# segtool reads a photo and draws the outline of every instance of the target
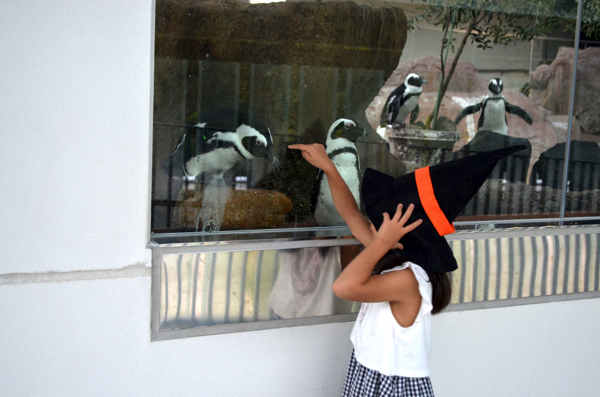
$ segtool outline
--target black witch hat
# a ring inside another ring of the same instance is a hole
[[[383,221],[383,213],[387,212],[390,216],[394,216],[398,204],[402,203],[405,210],[409,204],[414,204],[415,208],[407,224],[422,218],[423,223],[400,240],[404,248],[400,253],[406,259],[431,272],[442,273],[456,270],[458,266],[450,247],[443,236],[454,232],[453,221],[476,193],[500,160],[527,147],[520,145],[491,151],[419,169],[414,172],[395,178],[381,172],[368,168],[365,172],[362,184],[362,193],[367,215],[378,230]]]

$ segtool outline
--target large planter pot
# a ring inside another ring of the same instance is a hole
[[[451,155],[455,142],[459,140],[460,136],[458,132],[422,130],[397,129],[387,128],[386,135],[390,144],[390,152],[401,161],[415,164],[415,166],[420,167],[437,164],[444,161]]]

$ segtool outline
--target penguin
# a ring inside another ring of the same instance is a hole
[[[410,114],[410,122],[413,123],[417,120],[420,109],[418,104],[422,90],[422,85],[428,83],[423,77],[416,73],[410,73],[405,79],[403,83],[393,91],[388,97],[385,105],[382,111],[380,119],[380,126],[377,131],[382,138],[387,141],[385,137],[385,129],[399,126],[405,128],[405,120]]]
[[[224,174],[242,160],[249,160],[257,158],[265,158],[277,167],[278,162],[273,149],[273,140],[271,132],[267,126],[261,122],[256,120],[250,121],[248,115],[242,112],[236,112],[232,109],[222,109],[202,115],[200,122],[195,125],[186,127],[185,131],[181,136],[177,145],[172,153],[163,163],[163,169],[174,176],[191,181],[198,179],[209,180],[215,178],[223,178]]]
[[[366,131],[351,120],[342,118],[335,121],[328,130],[326,142],[326,151],[329,157],[333,162],[352,193],[360,208],[360,196],[359,192],[360,178],[360,166],[358,153],[354,143],[360,136],[366,136]],[[318,226],[343,226],[345,223],[337,211],[334,204],[326,175],[319,169],[313,188],[313,192],[311,198],[311,208],[315,221]]]
[[[530,114],[524,109],[515,105],[508,103],[502,94],[503,88],[503,84],[501,78],[494,78],[489,81],[488,88],[489,92],[482,101],[474,105],[463,108],[456,118],[455,121],[456,126],[466,115],[473,114],[481,110],[481,115],[478,122],[478,130],[486,130],[495,132],[504,135],[508,135],[508,129],[506,116],[506,112],[516,115],[524,119],[530,125],[534,122]]]

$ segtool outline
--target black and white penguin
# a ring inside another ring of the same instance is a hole
[[[508,129],[506,116],[506,112],[517,115],[525,120],[529,124],[533,124],[533,119],[525,109],[508,103],[502,94],[503,86],[502,80],[498,78],[490,79],[488,86],[489,91],[485,98],[480,103],[463,108],[454,121],[456,125],[467,115],[482,111],[478,122],[478,130],[486,130],[495,132],[504,135],[508,135]]]
[[[340,174],[348,186],[360,208],[360,196],[359,192],[360,178],[360,166],[358,153],[354,143],[360,136],[366,136],[366,131],[351,120],[342,118],[335,121],[331,126],[328,132],[326,143],[326,151],[329,157],[335,165]],[[311,209],[316,223],[320,226],[340,226],[345,225],[344,221],[337,211],[334,204],[326,175],[319,169],[313,188],[313,192],[311,198]]]
[[[278,162],[274,153],[272,135],[268,127],[261,122],[256,120],[250,121],[248,115],[229,109],[212,111],[202,116],[198,124],[187,127],[174,151],[163,163],[163,169],[175,176],[183,177],[189,180],[193,180],[202,175],[204,180],[215,178],[222,178],[224,174],[239,162],[245,159],[265,158],[276,166]]]
[[[422,90],[422,85],[428,83],[423,77],[416,73],[410,73],[405,79],[403,83],[393,91],[388,97],[385,105],[382,111],[380,121],[380,126],[376,131],[384,138],[385,129],[399,126],[405,128],[405,120],[410,114],[410,122],[413,123],[417,120],[420,110],[419,105],[419,101]]]

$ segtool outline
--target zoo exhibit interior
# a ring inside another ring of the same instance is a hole
[[[523,149],[500,162],[454,223],[457,232],[446,237],[460,266],[453,274],[453,303],[492,302],[599,291],[600,143],[600,1],[543,0],[533,3],[510,0],[478,1],[351,2],[342,1],[250,3],[233,1],[156,0],[152,192],[153,303],[152,338],[156,339],[350,320],[360,305],[335,298],[331,290],[332,281],[361,248],[333,207],[327,181],[289,143],[323,143],[362,209],[359,184],[366,167],[397,177],[424,167],[508,146],[525,145]]]

